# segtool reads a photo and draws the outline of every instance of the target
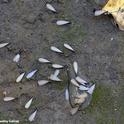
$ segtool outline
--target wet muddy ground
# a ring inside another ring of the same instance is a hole
[[[1,0],[0,3],[0,42],[7,42],[11,43],[7,47],[0,49],[0,120],[7,119],[13,119],[20,120],[20,124],[28,124],[28,117],[37,107],[38,111],[35,121],[32,124],[124,124],[124,51],[124,37],[123,33],[113,26],[109,18],[104,16],[98,17],[93,17],[93,9],[99,7],[93,1],[89,0],[8,0],[8,2]],[[37,86],[37,80],[45,78],[53,72],[53,70],[46,66],[41,64],[37,61],[39,57],[45,57],[55,62],[71,63],[75,60],[77,60],[79,64],[79,73],[86,79],[96,84],[96,89],[93,95],[92,101],[89,107],[73,116],[69,114],[70,107],[64,98],[64,90],[67,83],[66,76],[62,75],[64,81],[59,83],[50,83],[42,87]],[[54,45],[61,48],[65,42],[70,44],[76,51],[76,55],[72,55],[71,57],[65,59],[50,51],[50,46]],[[20,73],[24,71],[27,72],[37,68],[39,71],[30,82],[25,79],[20,83],[15,83],[15,80]],[[7,90],[10,95],[19,98],[10,102],[3,102],[3,96],[2,91]],[[56,26],[55,21],[58,19],[66,19],[71,21],[71,25],[60,27]],[[57,9],[58,13],[56,15],[45,8],[45,2],[50,2]],[[33,104],[29,110],[24,109],[25,102],[32,97],[34,97]],[[13,62],[13,57],[19,52],[21,52],[21,60],[18,65]]]

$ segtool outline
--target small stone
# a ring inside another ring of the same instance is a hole
[[[114,39],[112,36],[110,40],[113,41]]]

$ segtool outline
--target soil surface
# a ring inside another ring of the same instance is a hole
[[[33,124],[124,124],[124,36],[122,31],[120,31],[112,25],[110,17],[105,16],[93,17],[93,8],[99,8],[101,7],[91,0],[0,0],[0,42],[6,42],[11,43],[6,47],[0,49],[0,120],[9,119],[19,120],[21,124],[29,124],[28,117],[37,107],[38,112],[34,121]],[[41,87],[37,85],[37,80],[46,79],[54,70],[47,65],[44,65],[38,62],[38,57],[43,57],[47,58],[53,62],[63,64],[67,63],[71,65],[73,61],[77,61],[79,65],[79,75],[92,82],[96,84],[96,88],[90,105],[85,109],[72,116],[70,114],[70,106],[64,98],[64,92],[67,82],[66,77],[63,70],[61,76],[64,82],[53,82]],[[67,52],[63,47],[64,42],[69,44],[76,50],[76,54],[65,58],[55,53],[51,52],[50,46],[53,45]],[[15,80],[23,71],[27,73],[34,69],[38,69],[38,71],[31,81],[24,78],[21,83],[16,83]],[[61,19],[69,20],[72,24],[60,27],[55,24],[56,21]],[[7,91],[7,96],[12,96],[18,98],[13,101],[7,102],[3,102],[3,91]],[[45,6],[46,2],[50,2],[56,9],[58,13],[53,13],[47,10]],[[34,99],[30,109],[26,110],[24,107],[25,104],[32,96]],[[20,62],[17,64],[12,61],[17,52],[21,54]]]

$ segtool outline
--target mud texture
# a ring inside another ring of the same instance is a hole
[[[93,16],[93,9],[100,7],[91,0],[0,0],[0,42],[7,42],[11,43],[7,47],[0,49],[0,120],[8,119],[13,119],[20,120],[20,124],[29,124],[28,119],[29,115],[37,108],[38,112],[35,120],[33,124],[124,124],[124,34],[112,25],[110,18],[106,16],[96,17]],[[67,63],[72,64],[73,60],[77,60],[79,64],[79,75],[82,76],[87,80],[96,83],[96,89],[93,95],[92,102],[89,107],[73,116],[69,115],[70,107],[64,98],[64,90],[67,83],[66,75],[62,74],[64,81],[59,83],[50,83],[42,87],[37,86],[37,80],[46,78],[54,71],[46,65],[41,64],[37,61],[39,57],[45,57],[57,63]],[[54,45],[63,50],[63,43],[67,42],[76,50],[76,54],[66,58],[58,55],[50,51],[50,46]],[[39,70],[33,78],[33,80],[29,81],[25,79],[20,83],[15,83],[17,76],[24,71],[28,73],[30,71],[37,68]],[[3,102],[3,92],[5,89],[10,96],[18,97],[14,101],[8,102]],[[59,27],[54,22],[59,19],[71,20],[71,25]],[[50,2],[57,10],[58,13],[53,13],[47,10],[45,6],[46,2]],[[24,105],[31,97],[35,97],[33,103],[29,110],[25,110]],[[13,58],[19,51],[21,54],[21,59],[18,65],[13,62]]]

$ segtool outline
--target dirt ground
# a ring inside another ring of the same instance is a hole
[[[0,42],[7,42],[11,43],[7,47],[0,49],[0,120],[8,119],[13,119],[20,120],[20,124],[29,124],[28,119],[29,115],[37,108],[38,112],[34,121],[33,124],[124,124],[124,37],[123,33],[113,26],[109,17],[104,16],[98,17],[93,17],[93,9],[99,7],[93,1],[89,0],[8,0],[7,4],[5,0],[0,0]],[[59,83],[50,83],[42,87],[37,86],[37,80],[46,78],[54,71],[46,65],[43,65],[37,61],[39,57],[45,57],[57,63],[72,63],[75,59],[79,64],[79,70],[80,76],[83,76],[87,80],[97,84],[90,106],[73,116],[69,115],[70,107],[64,98],[64,90],[67,83],[66,77],[62,75],[64,81]],[[63,43],[68,43],[76,50],[76,54],[65,59],[50,51],[50,46],[53,45],[63,49]],[[28,72],[34,69],[38,69],[38,71],[31,81],[25,79],[20,83],[15,83],[17,76],[22,72]],[[56,26],[55,21],[59,19],[64,19],[72,21],[70,25],[61,27]],[[10,96],[18,97],[13,101],[4,103],[2,91],[6,90]],[[57,9],[58,13],[55,14],[47,10],[45,6],[46,2],[50,2]],[[25,110],[24,105],[29,98],[34,97],[33,104],[29,110]],[[13,58],[19,51],[21,54],[21,59],[18,65],[13,62]]]

